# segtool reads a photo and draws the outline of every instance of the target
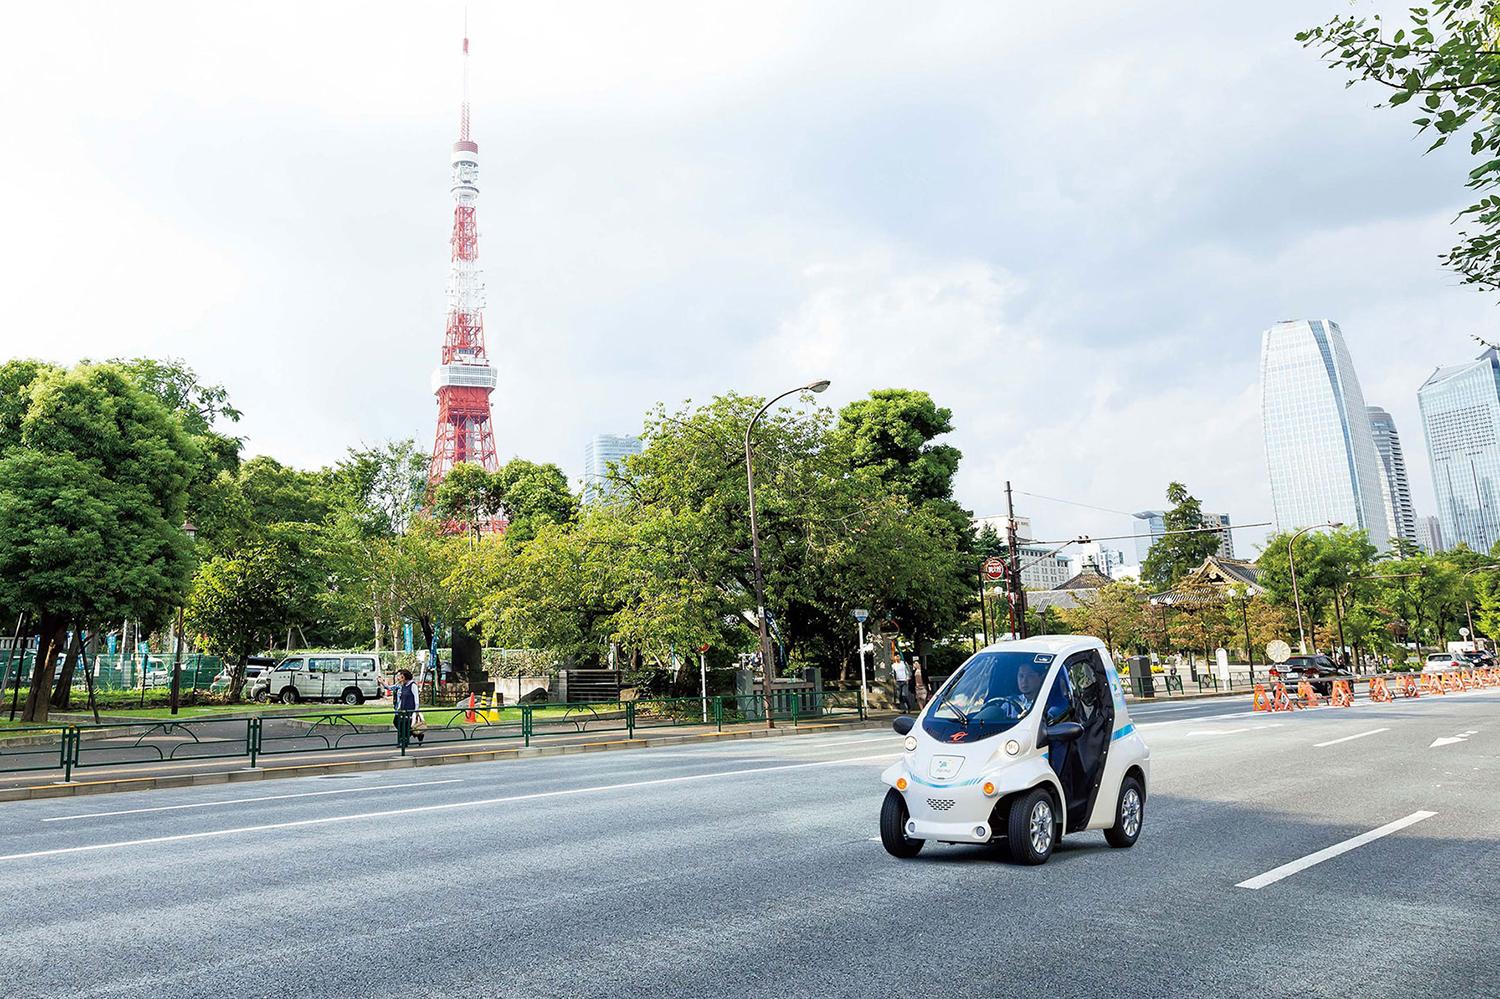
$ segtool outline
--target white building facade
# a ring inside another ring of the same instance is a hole
[[[605,435],[594,436],[585,446],[585,457],[583,499],[585,503],[595,502],[608,496],[610,491],[609,476],[611,464],[620,464],[627,456],[642,453],[642,444],[639,438],[628,435]]]
[[[1442,544],[1451,548],[1463,543],[1476,552],[1488,552],[1500,537],[1500,354],[1490,348],[1472,362],[1438,369],[1420,386],[1418,397],[1437,500]]]

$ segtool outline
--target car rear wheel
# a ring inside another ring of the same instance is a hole
[[[1105,831],[1106,840],[1113,848],[1127,848],[1134,845],[1139,836],[1144,821],[1144,790],[1138,778],[1132,775],[1126,777],[1122,783],[1117,810],[1117,818],[1115,824]]]
[[[362,703],[364,698],[360,692],[356,689],[352,689],[345,691],[342,697],[342,702],[349,705],[358,705]]]
[[[880,819],[880,832],[882,845],[890,855],[903,859],[909,859],[918,855],[926,841],[910,837],[906,833],[906,825],[909,815],[904,799],[900,793],[891,788],[887,794],[882,807]]]
[[[1012,861],[1028,865],[1040,865],[1049,858],[1055,844],[1057,825],[1053,801],[1049,793],[1043,788],[1037,788],[1019,798],[1012,804],[1008,818],[1008,847]]]
[[[300,698],[295,688],[287,687],[281,693],[279,699],[282,704],[295,704],[299,702]]]

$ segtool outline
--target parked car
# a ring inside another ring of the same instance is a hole
[[[1318,654],[1292,656],[1284,663],[1271,669],[1271,675],[1287,683],[1296,683],[1304,680],[1311,681],[1314,690],[1325,696],[1331,695],[1334,679],[1352,679],[1354,674],[1348,669],[1336,663],[1329,656]]]
[[[1473,651],[1468,651],[1460,654],[1466,662],[1476,667],[1485,668],[1494,666],[1496,662],[1494,654],[1484,648]]]
[[[268,657],[247,657],[245,668],[245,680],[243,689],[245,696],[252,696],[257,682],[263,674],[276,665],[276,660]],[[212,680],[209,687],[211,692],[227,691],[231,683],[233,666],[227,665]]]
[[[1459,653],[1435,652],[1428,655],[1422,670],[1423,674],[1436,674],[1459,670],[1470,666]]]
[[[340,701],[356,706],[368,699],[379,699],[382,695],[383,689],[378,670],[378,657],[371,653],[357,654],[329,653],[297,656],[286,659],[257,679],[251,695],[258,700],[275,700],[289,704],[301,701]]]

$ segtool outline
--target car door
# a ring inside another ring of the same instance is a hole
[[[1081,829],[1086,825],[1098,794],[1113,733],[1114,708],[1102,659],[1096,651],[1089,650],[1069,657],[1058,672],[1047,702],[1045,721],[1051,725],[1061,721],[1075,721],[1083,727],[1083,733],[1078,739],[1049,747],[1049,758],[1063,788],[1068,829]]]
[[[299,696],[303,696],[299,686],[305,669],[305,662],[300,656],[282,661],[272,673],[268,690],[270,699],[279,700],[287,687],[297,688]]]
[[[310,699],[325,699],[339,696],[342,690],[336,689],[342,667],[342,658],[337,656],[309,657],[308,674],[310,678],[309,691],[303,695]]]
[[[352,688],[358,689],[364,698],[374,698],[379,696],[379,686],[376,674],[376,662],[373,657],[363,656],[344,657],[343,664],[344,672],[342,676],[340,692]]]

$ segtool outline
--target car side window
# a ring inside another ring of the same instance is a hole
[[[303,660],[299,658],[297,659],[289,659],[277,667],[277,671],[296,671],[301,669],[303,665]]]
[[[1059,722],[1074,720],[1074,704],[1068,670],[1065,668],[1058,671],[1048,697],[1043,720],[1047,724],[1055,724]]]
[[[344,670],[354,672],[372,672],[375,668],[374,660],[367,657],[352,657],[344,659]]]
[[[1101,688],[1095,665],[1101,665],[1097,653],[1092,651],[1073,657],[1066,665],[1066,670],[1069,675],[1075,694],[1076,711],[1080,722],[1089,722],[1100,709],[1100,699]]]
[[[337,657],[330,658],[316,658],[309,660],[309,667],[312,672],[331,672],[336,673],[340,671],[341,667],[341,659]]]

